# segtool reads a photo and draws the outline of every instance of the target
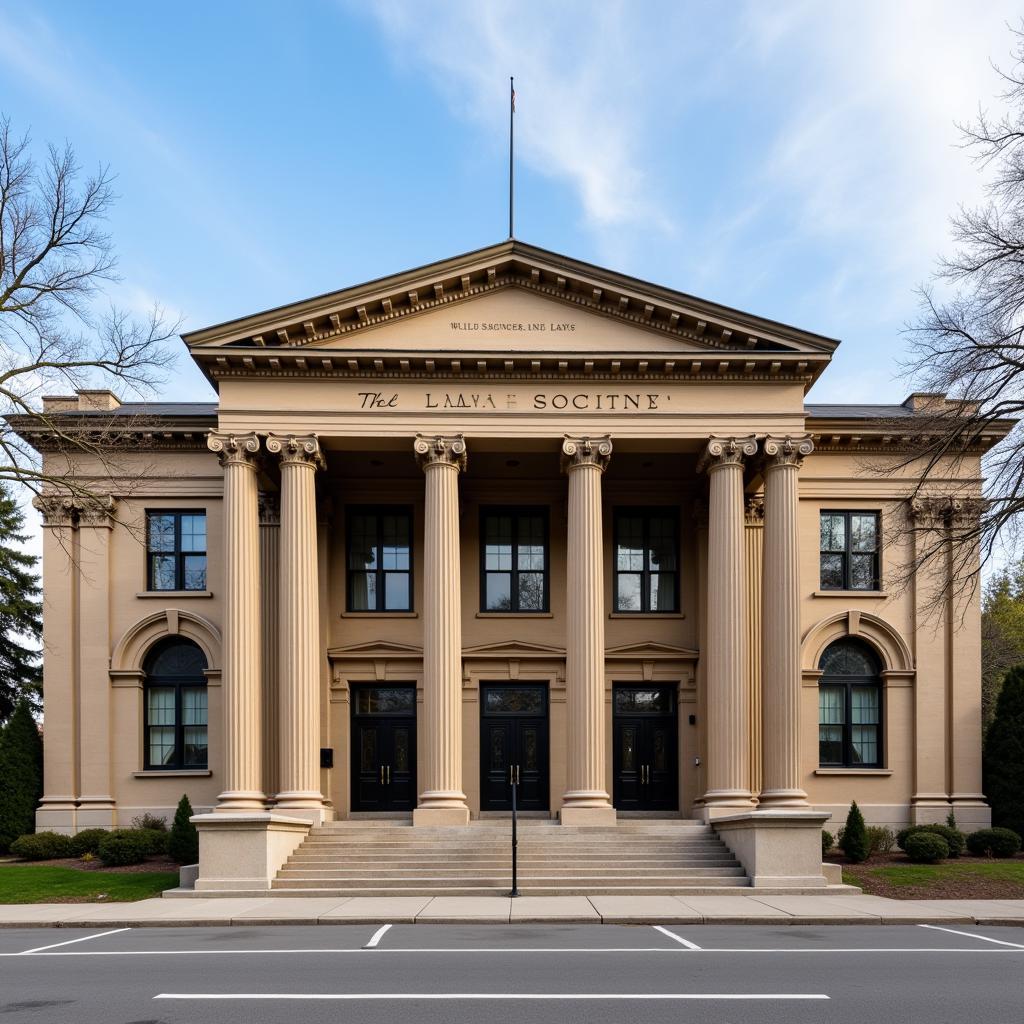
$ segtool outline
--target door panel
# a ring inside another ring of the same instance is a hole
[[[517,807],[522,810],[546,810],[549,806],[547,691],[543,684],[485,684],[481,685],[481,810],[511,810],[511,770],[518,769]]]
[[[621,810],[678,810],[678,729],[674,686],[615,686],[613,700],[613,799],[615,807]]]
[[[353,687],[351,730],[352,811],[402,811],[414,809],[416,800],[415,691],[413,687]]]

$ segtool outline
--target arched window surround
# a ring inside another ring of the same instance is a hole
[[[144,766],[146,771],[199,771],[208,769],[208,701],[206,673],[207,659],[204,652],[195,641],[183,636],[167,636],[152,645],[143,661],[143,728]]]
[[[884,721],[882,662],[874,648],[862,638],[846,636],[832,641],[822,653],[819,665],[820,677],[818,681],[819,727],[819,764],[821,768],[879,769],[884,767],[883,725]]]

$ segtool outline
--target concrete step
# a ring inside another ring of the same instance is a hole
[[[684,884],[641,885],[633,884],[604,884],[588,883],[584,885],[561,884],[547,885],[526,884],[520,879],[519,889],[520,895],[720,895],[749,893],[749,883],[736,879],[711,880],[704,882],[694,879]],[[404,888],[399,891],[391,887],[351,886],[309,888],[280,886],[275,881],[273,890],[254,893],[259,896],[318,897],[377,896],[444,896],[509,895],[510,880],[506,878],[491,885],[428,885]],[[771,893],[764,889],[763,894],[789,894],[794,891],[786,889]]]
[[[441,866],[379,869],[368,873],[365,869],[284,867],[278,874],[278,879],[354,878],[371,877],[378,880],[402,880],[429,876],[439,878],[466,879],[507,874],[511,865],[496,868],[456,866],[446,868]],[[623,866],[617,870],[606,867],[581,868],[572,864],[560,870],[520,865],[518,871],[524,877],[544,876],[564,878],[622,878],[675,877],[682,878],[695,876],[714,877],[732,877],[744,874],[741,866],[652,868],[648,869],[633,869]]]

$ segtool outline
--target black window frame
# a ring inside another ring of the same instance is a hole
[[[548,614],[550,610],[551,564],[550,510],[549,506],[519,505],[490,505],[479,507],[479,601],[480,613],[484,615],[527,615]],[[537,570],[518,570],[518,525],[519,517],[540,516],[543,521],[543,544],[544,566],[541,572],[543,579],[543,591],[541,608],[519,609],[519,576],[521,572],[536,572]],[[486,570],[486,525],[487,517],[507,516],[512,519],[512,544],[511,568],[507,570]],[[487,577],[492,574],[510,576],[510,609],[488,609],[487,604]]]
[[[819,589],[823,591],[854,591],[860,593],[875,593],[881,590],[881,576],[882,524],[880,511],[875,509],[820,509],[819,514]],[[851,516],[873,516],[875,520],[875,531],[876,543],[874,552],[856,551],[851,550],[852,535],[851,524]],[[821,517],[826,516],[844,516],[844,548],[841,552],[821,549]],[[874,559],[872,577],[872,585],[868,587],[858,587],[853,585],[851,567],[853,554],[872,554]],[[843,585],[839,587],[827,586],[824,580],[821,565],[821,557],[826,554],[842,556]]]
[[[209,742],[210,736],[208,680],[206,676],[170,675],[151,675],[147,672],[143,681],[143,762],[145,771],[209,771]],[[153,763],[151,757],[150,730],[156,728],[166,728],[166,723],[151,723],[149,694],[152,689],[173,689],[175,693],[174,711],[175,755],[173,763]],[[182,703],[182,694],[185,689],[202,689],[206,694],[206,760],[202,763],[185,763],[185,727]],[[156,655],[162,644],[156,644],[147,656],[147,662]],[[197,644],[184,638],[175,638],[178,642],[191,644],[201,651]]]
[[[346,505],[345,515],[346,529],[346,540],[344,558],[345,573],[346,611],[352,614],[407,614],[415,610],[414,580],[415,558],[415,523],[412,505],[381,504]],[[409,555],[409,570],[385,570],[383,566],[382,543],[383,517],[404,515],[408,521]],[[373,570],[352,569],[349,564],[352,545],[352,527],[354,516],[373,516],[376,520],[376,558],[377,568]],[[377,608],[354,608],[353,589],[354,574],[371,573],[376,575]],[[387,608],[385,577],[388,573],[395,574],[403,572],[408,576],[408,602],[405,608]]]
[[[855,675],[820,675],[818,682],[819,693],[822,688],[843,689],[842,758],[839,762],[822,761],[820,745],[820,703],[818,714],[819,733],[818,766],[823,769],[881,769],[885,767],[884,729],[885,721],[885,689],[880,660],[866,645],[859,645],[869,652],[876,665],[876,674],[867,676]],[[854,726],[853,717],[852,697],[854,688],[871,688],[877,691],[878,697],[877,748],[878,755],[874,763],[854,760],[852,732]],[[848,636],[838,641],[849,640]],[[829,644],[826,651],[834,645]]]
[[[209,589],[209,556],[208,513],[206,508],[183,509],[173,508],[150,508],[145,510],[146,522],[146,591],[154,593],[206,593]],[[162,551],[155,551],[150,547],[151,541],[150,521],[152,516],[170,516],[174,518],[174,548],[172,552]],[[183,516],[202,516],[204,520],[204,535],[206,539],[206,548],[202,551],[182,551],[182,520]],[[154,576],[154,558],[170,555],[175,557],[175,586],[171,588],[156,588]],[[186,587],[185,558],[200,556],[204,557],[204,587]]]
[[[613,509],[612,548],[612,608],[615,615],[666,615],[679,614],[681,610],[681,541],[679,508],[673,505],[659,506],[618,506]],[[671,608],[650,609],[650,577],[662,574],[651,569],[649,562],[650,521],[652,517],[671,518],[674,525],[675,555],[676,567],[672,571],[676,581],[672,590],[673,603]],[[619,575],[637,575],[636,570],[620,570],[618,566],[619,530],[620,522],[624,517],[643,517],[643,534],[644,568],[640,570],[641,582],[641,607],[637,609],[624,609],[619,606]]]

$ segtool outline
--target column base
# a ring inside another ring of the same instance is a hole
[[[73,834],[78,830],[77,819],[77,803],[74,797],[66,796],[43,797],[35,813],[35,826],[37,831],[53,831],[66,834]]]
[[[467,826],[470,821],[470,813],[467,806],[427,806],[415,808],[413,812],[413,826],[439,827],[452,826]]]
[[[570,804],[561,808],[559,812],[560,824],[564,826],[585,827],[617,825],[617,814],[615,808],[609,805],[601,806],[585,806]]]
[[[276,794],[273,811],[295,818],[302,818],[308,820],[315,825],[322,824],[327,816],[322,796],[318,791],[290,791]]]
[[[911,800],[910,815],[911,824],[932,824],[937,823],[944,824],[951,807],[948,796],[942,792],[933,794],[918,794],[913,796]]]
[[[807,795],[802,789],[794,788],[792,789],[781,789],[765,790],[760,793],[758,800],[758,809],[769,809],[791,807],[809,807]]]
[[[94,827],[113,828],[116,824],[116,804],[112,797],[108,796],[80,797],[76,818],[76,826],[79,831]]]
[[[218,797],[214,813],[242,813],[246,814],[261,813],[266,810],[266,797],[261,791],[224,791]]]
[[[717,817],[753,811],[756,807],[757,803],[749,791],[741,789],[710,790],[704,795],[701,807],[697,811],[700,817],[707,821]]]

